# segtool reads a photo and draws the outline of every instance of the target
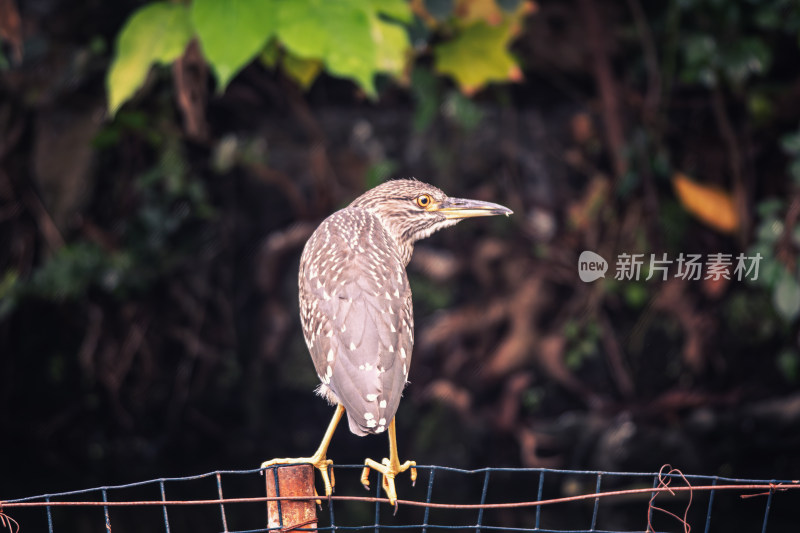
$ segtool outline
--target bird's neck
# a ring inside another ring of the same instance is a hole
[[[404,267],[407,266],[410,261],[413,251],[414,246],[413,242],[407,242],[404,244],[400,244],[398,248],[400,252],[400,257]]]
[[[394,241],[397,252],[404,267],[407,266],[410,261],[414,247],[414,241],[408,239],[401,233],[392,230],[392,226],[383,224],[387,231],[387,232]]]
[[[410,262],[414,247],[414,240],[408,238],[408,235],[404,234],[402,230],[398,225],[393,223],[391,219],[387,219],[377,212],[372,212],[378,219],[382,226],[393,240],[395,245],[394,248],[398,253],[404,267]]]

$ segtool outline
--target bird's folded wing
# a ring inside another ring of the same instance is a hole
[[[351,431],[358,435],[383,432],[396,412],[409,370],[413,340],[413,323],[410,290],[402,261],[392,250],[390,238],[374,216],[363,210],[348,209],[336,213],[324,222],[309,241],[304,252],[306,271],[300,273],[301,317],[314,364],[323,385],[327,385],[347,410]],[[346,223],[347,232],[340,231]]]

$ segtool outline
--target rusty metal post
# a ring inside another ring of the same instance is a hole
[[[287,464],[268,468],[265,472],[267,497],[283,496],[315,496],[314,481],[314,469],[311,465],[303,464]],[[302,531],[316,531],[317,524],[315,499],[289,501],[291,500],[268,501],[268,528],[281,528],[281,531],[295,531],[299,528],[309,528]]]

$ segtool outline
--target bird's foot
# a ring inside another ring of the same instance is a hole
[[[384,458],[381,464],[371,459],[365,459],[365,466],[362,471],[361,480],[362,485],[369,490],[369,473],[371,468],[383,473],[383,478],[382,485],[391,504],[397,508],[397,497],[394,480],[396,475],[410,469],[410,474],[413,487],[417,478],[416,461],[407,461],[401,465],[398,460],[392,461],[388,458]]]
[[[279,465],[294,464],[310,464],[320,471],[324,484],[326,497],[331,496],[335,486],[335,479],[333,469],[328,467],[333,466],[333,461],[329,459],[323,454],[316,454],[310,457],[290,458],[279,458],[266,461],[261,464],[262,469]],[[315,486],[315,496],[319,496]],[[321,505],[321,501],[317,499],[317,504]]]

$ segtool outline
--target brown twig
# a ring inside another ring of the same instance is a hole
[[[207,77],[207,67],[200,52],[198,43],[195,38],[189,44],[183,54],[173,63],[172,68],[177,103],[183,117],[186,133],[189,138],[200,141],[207,140],[209,133],[209,127],[205,117],[205,108],[207,97],[206,81]]]

